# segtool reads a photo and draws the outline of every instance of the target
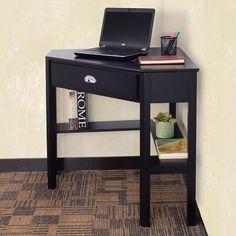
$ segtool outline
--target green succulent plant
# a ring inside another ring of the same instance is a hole
[[[169,112],[160,112],[157,114],[158,115],[154,117],[154,121],[158,123],[159,122],[171,122],[169,123],[174,124],[176,121]]]

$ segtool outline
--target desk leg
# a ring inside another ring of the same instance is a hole
[[[48,182],[48,189],[52,189],[56,188],[56,179],[57,159],[57,137],[55,128],[56,126],[56,88],[51,85],[51,76],[50,61],[46,59],[46,105],[47,127],[47,160]]]
[[[169,103],[169,111],[171,115],[172,113],[172,117],[176,118],[176,103]]]
[[[187,181],[187,223],[190,227],[190,225],[195,225],[196,223],[196,202],[195,198],[196,192],[196,92],[197,88],[196,77],[195,74],[192,79],[191,88],[191,98],[189,103],[188,106],[189,111],[188,112],[188,157],[187,176],[188,174]]]
[[[148,161],[150,157],[150,80],[147,75],[140,78],[140,156],[141,160],[140,173],[140,225],[146,227],[150,227],[150,172],[148,166]]]

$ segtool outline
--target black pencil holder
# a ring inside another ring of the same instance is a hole
[[[166,36],[162,36],[161,39],[161,54],[164,55],[176,55],[177,49],[177,39],[176,37]]]

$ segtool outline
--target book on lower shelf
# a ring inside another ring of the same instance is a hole
[[[87,96],[85,92],[81,92],[77,91],[77,106],[78,122],[78,128],[81,129],[86,129],[88,128],[87,105]]]
[[[187,145],[188,147],[187,139],[185,138],[179,138],[175,139],[155,139],[155,143],[159,159],[186,159],[188,156]]]
[[[69,90],[68,103],[68,126],[70,130],[84,129],[88,128],[87,111],[87,100],[86,93],[73,90]]]

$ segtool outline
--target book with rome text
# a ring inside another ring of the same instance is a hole
[[[74,90],[69,90],[68,105],[68,113],[69,129],[73,130],[80,129],[86,129],[88,128],[87,111],[87,97],[85,92],[81,92]]]
[[[77,106],[78,122],[78,128],[81,129],[87,129],[88,127],[87,109],[87,96],[85,92],[79,92],[78,90],[77,95]]]

